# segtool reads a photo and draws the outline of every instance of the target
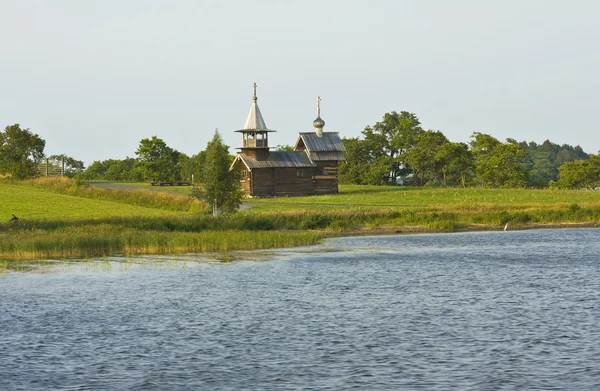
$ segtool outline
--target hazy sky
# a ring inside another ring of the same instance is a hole
[[[95,160],[133,157],[141,139],[156,135],[172,147],[192,156],[205,148],[217,127],[233,153],[240,144],[240,135],[232,132],[243,127],[251,102],[253,82],[258,84],[259,107],[269,128],[277,130],[269,144],[295,144],[297,132],[312,130],[316,95],[322,96],[322,115],[328,131],[339,131],[343,137],[359,136],[364,127],[380,120],[385,112],[406,110],[417,114],[426,129],[441,130],[451,141],[467,141],[474,131],[487,133],[497,138],[579,145],[589,154],[600,151],[600,1],[590,0],[451,0],[289,1],[233,0],[198,1],[102,0],[0,0],[0,126],[17,123],[46,139],[46,154],[65,153],[88,164]]]

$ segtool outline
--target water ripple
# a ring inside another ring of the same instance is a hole
[[[147,258],[125,261],[118,258],[80,264],[51,263],[49,269],[35,268],[28,272],[8,272],[0,277],[0,390],[176,390],[199,389],[222,390],[453,390],[600,390],[600,328],[600,300],[599,229],[564,230],[342,238],[331,239],[322,247],[235,254],[242,261],[229,263],[213,262],[195,255]]]

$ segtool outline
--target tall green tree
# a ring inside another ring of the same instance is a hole
[[[96,160],[91,163],[85,170],[81,175],[81,178],[85,180],[100,180],[104,179],[104,176],[108,168],[107,160],[102,161]]]
[[[596,155],[590,155],[588,160],[577,160],[564,163],[559,169],[559,175],[558,186],[564,188],[571,188],[575,189],[580,188],[589,189],[593,189],[600,186],[600,154]]]
[[[205,157],[205,151],[201,151],[201,152],[186,159],[181,162],[181,173],[182,179],[193,182],[197,182],[201,177],[202,168],[204,167]]]
[[[346,160],[340,164],[339,171],[339,179],[341,183],[350,184],[378,185],[386,184],[388,179],[389,162],[385,156],[373,154],[369,142],[356,138],[344,138],[343,142],[346,149]]]
[[[144,180],[144,174],[141,168],[137,165],[138,163],[136,159],[128,157],[121,160],[109,160],[109,164],[104,176],[104,180],[124,182],[138,182]]]
[[[8,174],[17,179],[22,179],[34,176],[36,173],[36,168],[37,164],[41,163],[44,157],[45,142],[39,135],[31,133],[29,129],[21,129],[19,123],[5,127],[4,131],[0,131],[0,172]]]
[[[505,144],[501,142],[489,135],[476,132],[472,135],[471,146],[475,157],[476,167],[476,180],[481,185],[489,187],[505,187],[509,188],[524,187],[527,183],[527,177],[528,173],[525,163],[526,152],[514,139],[507,139]]]
[[[414,113],[403,111],[399,113],[392,111],[393,112],[384,114],[383,120],[372,126],[367,126],[363,131],[364,139],[368,146],[371,159],[387,166],[385,170],[381,174],[389,178],[384,182],[396,184],[397,178],[405,177],[411,173],[411,170],[405,159],[407,151],[414,146],[418,140],[419,136],[423,131],[420,121]]]
[[[435,157],[442,173],[443,185],[446,186],[449,184],[459,184],[463,187],[466,187],[466,183],[474,174],[475,163],[473,154],[466,143],[458,142],[447,142],[440,147]]]
[[[207,145],[204,156],[204,165],[201,172],[200,179],[201,186],[194,187],[192,195],[207,202],[213,206],[213,212],[215,215],[217,210],[223,213],[234,213],[239,207],[244,194],[240,187],[239,181],[240,177],[239,170],[234,169],[229,170],[234,157],[229,155],[228,148],[223,142],[219,132],[216,129],[213,138]]]
[[[123,160],[113,159],[109,159],[102,161],[94,161],[85,171],[81,173],[81,178],[88,180],[97,180],[120,181],[124,182],[128,181],[137,182],[144,180],[144,174],[141,167],[138,166],[138,161],[133,158],[127,157]]]
[[[405,152],[405,162],[412,170],[413,174],[411,183],[422,186],[427,183],[433,183],[438,182],[441,176],[441,168],[439,162],[436,157],[440,149],[449,140],[439,131],[428,130],[420,133],[417,138],[412,147]]]
[[[541,145],[534,142],[528,143],[524,141],[518,144],[527,151],[526,166],[529,171],[528,182],[528,186],[535,187],[547,187],[550,183],[558,180],[559,167],[564,163],[579,160],[587,160],[590,156],[582,150],[580,146],[573,146],[565,144],[559,145],[546,140]]]
[[[146,180],[157,181],[169,181],[178,180],[178,174],[180,173],[179,158],[181,153],[171,148],[160,138],[154,136],[150,139],[146,138],[141,140],[137,151],[135,152],[138,158],[138,166],[142,171]]]

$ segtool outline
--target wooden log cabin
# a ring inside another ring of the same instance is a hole
[[[240,169],[240,185],[248,197],[298,196],[322,194],[338,194],[338,163],[345,160],[345,148],[338,132],[323,132],[325,123],[320,116],[320,97],[317,98],[317,117],[313,122],[314,132],[300,132],[293,151],[271,151],[268,142],[269,134],[276,131],[268,129],[257,104],[256,85],[254,83],[254,94],[250,111],[243,129],[235,131],[242,134],[242,145],[230,169]]]

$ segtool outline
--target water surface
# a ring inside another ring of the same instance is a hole
[[[132,261],[115,258],[75,263],[63,262],[0,275],[0,390],[172,390],[191,389],[224,390],[344,390],[349,389],[384,390],[514,390],[531,389],[600,390],[600,229],[575,229],[341,238],[327,240],[323,245],[300,249],[234,253],[239,262],[219,262],[196,255],[138,258]]]

